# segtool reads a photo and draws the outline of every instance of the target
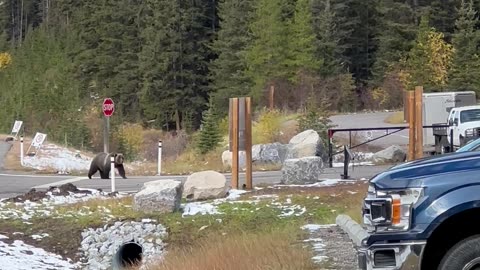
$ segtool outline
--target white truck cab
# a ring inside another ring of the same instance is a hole
[[[480,131],[480,105],[473,106],[468,106],[452,108],[449,114],[447,122],[449,127],[447,129],[447,134],[451,134],[451,130],[453,130],[453,145],[457,147],[461,147],[471,140],[479,137]],[[450,144],[450,136],[447,136],[448,141]]]

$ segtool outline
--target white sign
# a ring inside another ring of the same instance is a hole
[[[23,121],[20,121],[16,120],[12,129],[12,133],[17,133],[19,132],[21,127],[23,123]]]
[[[37,147],[37,148],[41,146],[46,138],[47,135],[42,133],[37,132],[32,142],[31,146]]]

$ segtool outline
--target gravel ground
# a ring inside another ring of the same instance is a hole
[[[335,226],[321,227],[310,231],[310,241],[306,240],[312,243],[315,257],[313,259],[319,258],[321,262],[319,264],[321,270],[358,270],[358,264],[356,250],[352,242],[344,231],[339,226],[333,225]]]

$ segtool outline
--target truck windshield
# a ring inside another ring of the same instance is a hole
[[[474,109],[470,110],[462,111],[460,114],[460,122],[462,123],[474,121],[480,121],[480,109]]]

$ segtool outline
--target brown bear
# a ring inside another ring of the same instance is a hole
[[[124,157],[122,153],[98,153],[94,158],[91,163],[90,168],[88,176],[90,180],[94,174],[99,171],[101,179],[110,179],[110,175],[111,163],[110,159],[113,155],[115,158],[115,167],[118,171],[120,175],[123,179],[127,179],[124,168],[123,164],[124,160]]]

